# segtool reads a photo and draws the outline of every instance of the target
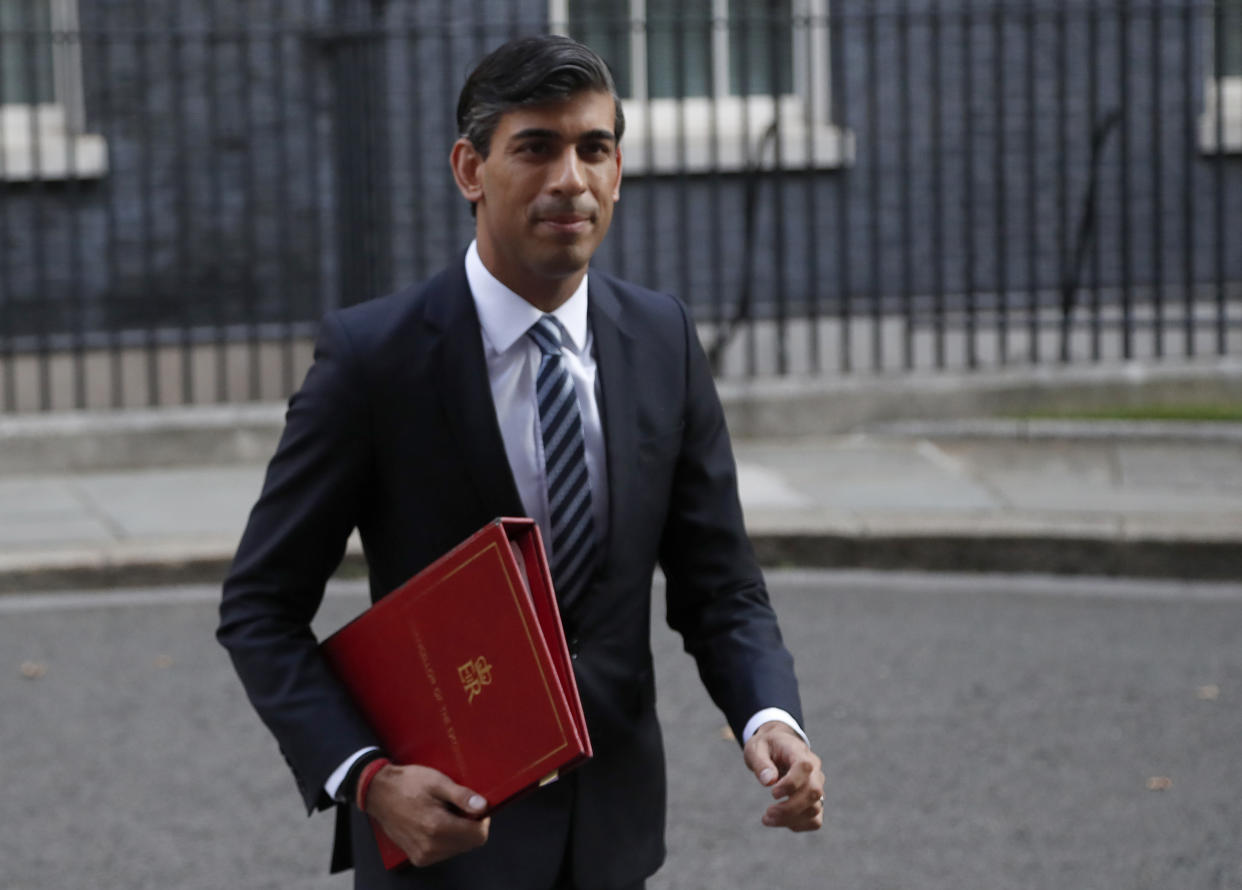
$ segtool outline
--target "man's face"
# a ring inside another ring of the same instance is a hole
[[[560,302],[573,291],[609,227],[621,180],[621,156],[614,133],[615,113],[613,98],[605,92],[585,91],[553,104],[516,109],[503,115],[493,135],[488,157],[484,160],[464,138],[455,145],[452,158],[455,176],[463,195],[477,206],[477,235],[481,259],[498,279],[531,302]]]

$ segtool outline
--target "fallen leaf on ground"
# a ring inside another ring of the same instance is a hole
[[[735,736],[730,727],[726,725],[720,729],[720,739],[727,741],[735,741]]]
[[[1218,699],[1220,694],[1220,687],[1214,684],[1199,686],[1196,690],[1196,696],[1199,700],[1206,701],[1214,701]]]
[[[169,667],[173,664],[173,660],[171,656],[162,654],[157,656],[155,660],[155,666],[158,668],[165,668]]]
[[[27,679],[38,679],[44,676],[47,671],[47,667],[44,663],[32,661],[24,661],[20,667],[20,672],[23,677]]]
[[[1170,778],[1161,776],[1152,777],[1147,780],[1147,789],[1150,791],[1165,791],[1172,788],[1173,783]]]

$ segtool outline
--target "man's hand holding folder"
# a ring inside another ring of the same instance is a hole
[[[422,867],[483,845],[488,836],[490,811],[552,780],[591,757],[592,751],[538,526],[530,519],[497,519],[476,533],[324,641],[322,652],[377,733],[384,754],[363,766],[354,801],[371,817],[383,862],[391,869],[407,859]]]
[[[488,805],[480,795],[456,783],[437,770],[420,766],[399,766],[390,764],[384,766],[371,781],[365,802],[365,812],[379,823],[388,837],[400,847],[415,866],[427,866],[480,846],[487,840],[491,817],[481,817]]]

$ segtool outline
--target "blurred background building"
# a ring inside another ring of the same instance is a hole
[[[591,42],[612,64],[626,105],[624,196],[597,265],[682,298],[692,307],[721,376],[824,375],[1208,357],[1242,353],[1242,0],[484,0],[0,0],[0,412],[280,399],[293,390],[309,360],[315,324],[323,312],[416,282],[457,257],[471,235],[471,217],[448,172],[457,91],[474,62],[509,35],[556,30]]]

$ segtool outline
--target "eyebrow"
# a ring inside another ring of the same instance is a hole
[[[511,136],[511,140],[534,139],[561,139],[562,135],[559,131],[545,128],[536,128],[532,127],[519,131]],[[615,142],[617,137],[611,130],[600,128],[584,131],[577,136],[577,140],[605,140]]]

